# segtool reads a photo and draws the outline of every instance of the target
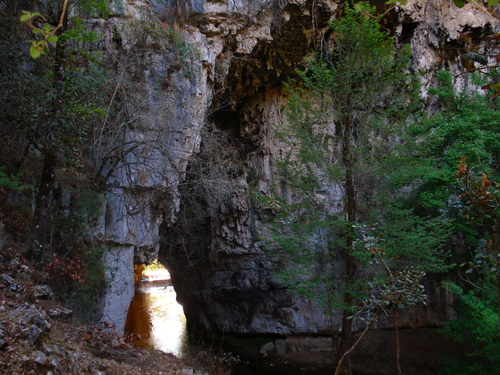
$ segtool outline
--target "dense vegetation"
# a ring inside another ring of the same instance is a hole
[[[88,235],[90,226],[99,213],[98,191],[93,184],[89,161],[90,137],[94,128],[104,116],[106,103],[104,87],[106,80],[103,55],[96,49],[100,34],[84,29],[85,19],[98,15],[107,8],[104,1],[66,1],[67,9],[63,12],[62,3],[53,0],[41,3],[20,0],[3,3],[0,12],[2,55],[0,59],[0,74],[2,78],[0,117],[2,129],[1,186],[15,188],[13,192],[2,191],[4,206],[2,218],[8,230],[14,233],[21,242],[27,245],[33,261],[48,272],[57,291],[72,297],[74,311],[86,320],[92,316],[97,301],[105,287],[104,272],[100,259],[104,247],[93,242]],[[33,53],[25,40],[39,41],[40,54]],[[42,34],[39,30],[50,31],[50,35]],[[44,10],[36,15],[32,10]]]
[[[498,331],[498,313],[500,305],[495,298],[484,299],[486,291],[499,295],[497,279],[499,255],[497,240],[499,223],[497,186],[492,180],[498,175],[499,114],[496,110],[496,92],[454,92],[452,75],[444,71],[438,72],[439,86],[429,92],[437,96],[439,109],[432,117],[418,110],[418,86],[411,74],[405,47],[396,50],[393,41],[380,27],[366,4],[359,3],[344,9],[344,17],[332,24],[333,36],[328,48],[309,58],[307,70],[297,72],[300,78],[288,83],[290,98],[288,123],[277,128],[277,135],[287,151],[281,159],[273,198],[262,197],[264,202],[274,209],[271,226],[274,233],[268,247],[275,250],[284,267],[278,275],[292,287],[319,301],[330,315],[343,314],[341,334],[331,332],[337,354],[336,363],[339,374],[346,355],[359,343],[351,342],[352,320],[363,319],[367,329],[381,313],[392,315],[397,336],[398,311],[412,307],[426,300],[422,280],[426,273],[440,274],[462,285],[467,291],[448,281],[445,287],[457,293],[462,316],[445,329],[446,334],[458,341],[475,334],[469,328],[488,322],[489,328],[476,333],[473,349],[460,373],[488,373],[487,369],[499,368],[496,356],[489,356],[487,364],[479,365],[489,353],[494,353]],[[461,259],[452,257],[445,243],[452,232],[464,235],[474,261],[466,253]],[[476,84],[491,89],[482,76],[476,75]],[[397,347],[397,370],[402,374]],[[339,279],[339,267],[343,268]]]

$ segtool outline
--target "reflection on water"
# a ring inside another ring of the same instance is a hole
[[[172,286],[170,286],[170,280],[156,280],[153,282],[141,282],[136,288],[134,297],[130,305],[125,328],[128,333],[133,333],[140,336],[133,341],[135,345],[145,348],[153,348],[181,356],[187,341],[186,322],[182,307],[176,301],[176,294]]]

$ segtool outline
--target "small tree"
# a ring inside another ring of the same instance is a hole
[[[457,191],[460,187],[458,182],[453,176],[456,172],[457,164],[463,155],[470,166],[487,174],[491,177],[498,174],[500,162],[500,138],[498,120],[500,113],[496,107],[489,102],[489,96],[471,92],[457,92],[453,86],[453,77],[449,72],[441,71],[436,74],[440,85],[429,92],[438,97],[441,110],[430,118],[424,118],[412,125],[409,130],[409,136],[417,140],[413,157],[421,161],[420,168],[423,173],[414,179],[413,201],[409,202],[419,213],[430,215],[439,215],[444,212],[456,221],[462,221],[456,199]]]
[[[404,48],[395,53],[393,40],[382,30],[366,4],[360,3],[344,8],[344,16],[332,24],[332,39],[329,49],[322,52],[321,56],[308,59],[308,70],[298,73],[300,80],[289,83],[290,103],[288,114],[289,125],[280,128],[276,135],[291,149],[278,164],[280,183],[275,192],[278,197],[268,204],[276,211],[274,245],[284,250],[288,282],[322,299],[331,315],[339,306],[342,310],[342,328],[335,347],[335,365],[340,364],[351,345],[353,306],[366,297],[365,277],[370,255],[356,242],[360,235],[358,224],[370,222],[371,215],[376,211],[384,228],[393,227],[392,236],[396,239],[394,223],[384,213],[388,211],[377,204],[374,198],[378,189],[382,189],[388,175],[395,171],[383,167],[395,150],[394,142],[401,134],[403,124],[417,97],[415,80],[406,70],[410,51]],[[415,218],[416,227],[406,226],[405,230],[418,233],[420,239],[432,236],[438,241],[432,243],[418,242],[409,249],[393,245],[397,250],[388,256],[400,260],[392,263],[392,268],[412,259],[420,264],[417,254],[423,250],[430,264],[440,257],[433,251],[439,248],[444,238],[441,231],[436,235],[430,232],[432,228],[422,226],[422,219]],[[339,278],[337,270],[340,264],[343,269]]]
[[[456,294],[458,317],[456,321],[447,323],[443,332],[456,341],[472,346],[471,352],[461,358],[449,360],[443,373],[464,374],[491,373],[491,369],[497,368],[499,359],[496,354],[498,346],[498,252],[498,184],[494,182],[498,176],[500,144],[498,119],[500,115],[494,101],[495,91],[490,94],[467,91],[457,92],[453,85],[453,77],[449,72],[441,71],[437,75],[440,85],[429,92],[438,96],[441,110],[433,116],[413,124],[409,134],[416,138],[420,146],[415,156],[422,161],[424,173],[415,181],[411,198],[405,204],[414,206],[418,213],[430,215],[445,215],[455,231],[463,236],[465,245],[469,248],[472,260],[463,263],[468,254],[461,255],[458,277],[466,284],[456,285],[446,282],[445,287]],[[486,78],[476,72],[472,77],[477,85],[484,84]],[[457,165],[460,161],[460,167],[457,175]]]
[[[461,265],[465,270],[466,278],[461,279],[468,282],[464,285],[467,290],[450,282],[444,284],[445,288],[457,295],[457,304],[458,318],[454,321],[446,323],[443,332],[454,341],[467,344],[467,356],[446,360],[442,373],[464,375],[493,373],[497,371],[500,361],[499,351],[500,345],[500,214],[499,208],[500,202],[500,185],[488,177],[486,173],[475,173],[465,165],[466,158],[462,157],[458,171],[455,175],[462,189],[460,197],[462,214],[469,224],[475,227],[480,238],[472,252],[472,260]]]
[[[57,186],[62,182],[58,177],[62,171],[73,176],[85,166],[84,158],[88,133],[95,121],[102,117],[104,97],[102,93],[105,77],[99,54],[92,50],[92,44],[101,38],[97,33],[86,31],[81,27],[84,10],[89,12],[106,7],[105,1],[65,0],[47,3],[43,13],[25,10],[21,13],[17,30],[33,33],[28,49],[26,43],[19,43],[14,35],[2,34],[2,40],[7,46],[8,57],[1,68],[6,79],[0,92],[4,105],[0,111],[0,118],[6,125],[6,129],[20,139],[20,143],[25,150],[18,161],[17,173],[21,173],[29,157],[35,155],[42,164],[41,172],[36,183],[36,192],[32,222],[33,233],[32,254],[33,260],[39,264],[46,262],[45,252],[53,245],[54,223],[60,196]],[[36,4],[29,4],[30,10],[36,10]],[[20,38],[31,38],[25,34]]]
[[[465,272],[470,273],[477,271],[488,279],[493,281],[494,289],[496,289],[497,303],[497,312],[500,319],[500,184],[492,180],[488,180],[487,174],[483,173],[479,178],[475,178],[465,163],[465,157],[463,157],[460,162],[458,174],[456,176],[462,187],[461,199],[465,206],[466,212],[465,216],[469,221],[480,225],[483,232],[482,240],[474,251],[474,257],[473,261],[468,263],[469,269]],[[499,321],[497,334],[500,338],[500,323]]]

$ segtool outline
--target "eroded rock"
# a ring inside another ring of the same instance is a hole
[[[67,318],[71,317],[73,315],[73,311],[69,309],[63,308],[58,308],[56,309],[50,309],[48,312],[49,317],[54,319]]]
[[[33,305],[25,303],[9,313],[7,318],[9,318],[17,323],[17,329],[28,345],[35,345],[43,334],[51,330],[51,325],[47,319],[47,316],[45,312],[40,310]]]
[[[26,343],[31,346],[35,345],[38,341],[42,333],[42,330],[34,324],[30,325],[32,326],[26,327],[20,327],[19,329],[22,334],[25,338]]]
[[[34,288],[34,296],[35,298],[44,299],[49,299],[53,297],[54,293],[52,289],[47,285],[36,285]]]
[[[8,288],[10,292],[19,292],[23,290],[23,288],[17,283],[14,280],[10,275],[6,274],[2,274],[1,273],[0,278]]]
[[[37,363],[41,365],[44,365],[49,362],[48,358],[43,352],[39,351],[35,351],[33,354],[33,360]]]

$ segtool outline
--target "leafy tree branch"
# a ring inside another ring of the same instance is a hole
[[[43,36],[44,39],[38,41],[34,40],[30,40],[31,45],[30,50],[30,55],[35,59],[39,57],[43,54],[49,54],[47,42],[57,43],[60,38],[56,34],[63,26],[67,11],[69,0],[64,0],[61,9],[59,21],[57,26],[53,27],[47,22],[43,23],[43,28],[36,27],[33,23],[36,18],[40,18],[45,20],[41,13],[37,12],[22,11],[23,14],[20,17],[20,21],[27,24],[35,35],[39,34]]]

